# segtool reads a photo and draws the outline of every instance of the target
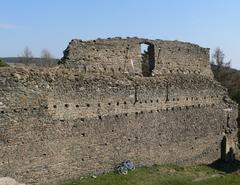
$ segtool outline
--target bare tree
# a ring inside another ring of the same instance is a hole
[[[232,60],[230,60],[224,64],[224,66],[230,68],[231,66],[231,64]]]
[[[43,49],[41,53],[41,57],[43,66],[47,67],[51,67],[53,64],[53,57],[49,50],[47,49]]]
[[[231,65],[231,60],[229,60],[229,61],[225,63],[225,55],[223,51],[218,47],[214,50],[214,52],[212,56],[212,64],[218,65],[217,66],[218,68],[225,67],[230,67]]]
[[[225,55],[223,51],[218,47],[214,50],[213,56],[212,54],[212,59],[214,64],[220,67],[223,66],[224,62]]]
[[[33,56],[32,51],[28,48],[30,47],[25,47],[25,48],[21,56],[21,62],[27,65],[29,65],[33,60]]]

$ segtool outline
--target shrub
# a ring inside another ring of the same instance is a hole
[[[0,59],[0,67],[5,67],[9,65],[7,64]]]

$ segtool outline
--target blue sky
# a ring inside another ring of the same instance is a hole
[[[69,41],[74,38],[80,38],[86,40],[101,37],[105,38],[109,37],[120,36],[124,37],[129,36],[135,36],[156,39],[178,40],[196,43],[204,47],[208,47],[213,49],[218,46],[222,48],[226,54],[227,60],[232,59],[232,66],[240,69],[240,53],[239,49],[240,41],[240,0],[136,0],[37,0],[2,0],[0,5],[1,9],[0,14],[0,57],[17,56],[21,54],[25,46],[29,46],[33,52],[34,56],[39,56],[43,48],[47,48],[56,57],[62,57],[62,51],[66,48]]]

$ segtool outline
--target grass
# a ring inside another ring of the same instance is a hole
[[[0,61],[0,67],[7,67],[9,65],[7,64],[1,60]]]
[[[173,165],[156,166],[151,167],[144,167],[138,168],[134,171],[131,172],[126,175],[122,175],[112,172],[98,176],[97,178],[89,177],[82,178],[66,182],[60,185],[240,185],[240,175],[236,173],[224,173],[216,170],[207,166],[192,166],[184,167]]]

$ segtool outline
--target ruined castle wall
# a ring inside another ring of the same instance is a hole
[[[119,163],[126,159],[132,160],[137,166],[170,163],[186,164],[207,163],[215,160],[220,157],[220,142],[222,138],[221,130],[226,118],[222,111],[216,112],[212,107],[193,108],[191,107],[187,110],[165,110],[158,112],[154,110],[145,111],[139,114],[131,113],[127,115],[123,114],[119,114],[112,116],[104,116],[101,121],[97,118],[89,118],[82,121],[78,119],[71,121],[49,121],[52,119],[44,114],[40,120],[27,115],[22,121],[22,125],[13,124],[5,128],[5,132],[8,136],[8,143],[1,147],[1,152],[3,154],[1,158],[2,166],[0,173],[31,184],[58,181],[63,178],[75,177],[90,174],[100,173],[111,170]],[[217,126],[212,118],[219,115],[219,123]],[[210,119],[207,123],[205,119]]]
[[[155,78],[113,78],[108,76],[98,75],[93,76],[89,73],[79,74],[78,70],[67,70],[58,68],[57,72],[11,69],[7,71],[1,71],[0,86],[0,100],[1,104],[0,109],[0,175],[14,178],[21,182],[33,184],[41,184],[55,182],[63,179],[91,174],[100,173],[111,170],[119,163],[126,159],[132,160],[137,166],[170,163],[186,164],[207,163],[217,160],[220,156],[221,150],[220,144],[224,135],[230,134],[236,139],[236,131],[237,105],[227,98],[226,91],[216,82],[204,76],[193,74],[175,75],[171,74]]]
[[[64,56],[60,62],[73,66],[77,66],[89,71],[101,73],[120,73],[125,72],[142,74],[142,62],[140,44],[145,43],[154,45],[155,55],[155,66],[154,71],[155,75],[168,74],[197,74],[207,76],[213,79],[213,75],[209,63],[209,49],[200,47],[197,45],[176,41],[148,40],[149,39],[129,38],[125,39],[117,38],[110,39],[99,39],[90,41],[74,40],[71,41],[68,47],[64,52]]]
[[[167,73],[181,73],[188,74],[186,73],[199,74],[204,75],[209,77],[213,77],[210,69],[209,58],[209,49],[200,47],[199,46],[187,43],[165,41],[166,42],[157,42],[156,45],[155,49],[155,53],[159,53],[156,56],[156,70],[155,68],[156,73],[164,74]]]
[[[99,70],[103,72],[110,72],[110,74],[113,70],[116,72],[129,72],[131,73],[136,72],[140,73],[141,65],[141,59],[140,46],[136,45],[132,45],[125,40],[121,39],[112,40],[108,40],[98,39],[100,40],[95,40],[84,42],[80,40],[72,40],[67,48],[64,52],[65,55],[64,62],[68,62],[68,64],[73,64],[73,65],[77,63],[80,67],[84,66],[89,71],[94,71]],[[134,63],[134,69],[133,69],[131,64],[130,59],[132,59]]]

